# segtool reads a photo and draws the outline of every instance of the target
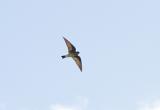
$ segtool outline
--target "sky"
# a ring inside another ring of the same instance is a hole
[[[159,8],[160,0],[1,0],[0,3],[0,110],[160,110],[160,56],[160,19]],[[75,63],[70,57],[62,60],[61,55],[67,54],[67,48],[63,38],[64,35],[69,41],[71,41],[80,53],[84,70],[81,72]]]

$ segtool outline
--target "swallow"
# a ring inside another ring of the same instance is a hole
[[[68,50],[68,54],[66,55],[61,56],[62,58],[63,59],[69,57],[71,57],[75,62],[79,68],[82,73],[82,64],[81,57],[79,55],[80,52],[78,51],[76,51],[76,49],[74,45],[68,40],[64,37],[63,38],[67,46]]]

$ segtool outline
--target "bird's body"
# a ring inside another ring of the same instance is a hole
[[[66,55],[62,56],[62,58],[70,57],[74,57],[78,56],[79,52],[70,52]]]
[[[73,59],[76,63],[81,71],[82,71],[82,64],[80,56],[78,56],[79,54],[78,50],[77,52],[76,49],[67,39],[63,37],[63,39],[64,39],[66,44],[68,48],[68,54],[66,55],[61,56],[62,58],[63,59],[69,57],[73,58]]]

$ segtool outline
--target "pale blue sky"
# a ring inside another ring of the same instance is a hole
[[[160,100],[160,13],[160,0],[1,0],[0,3],[0,110],[61,110],[50,107],[57,104],[69,106],[83,106],[84,99],[88,99],[86,107],[83,107],[79,110],[139,110],[139,103],[148,103],[156,100]],[[71,59],[61,59],[61,55],[66,54],[67,52],[67,48],[62,38],[64,36],[72,42],[80,53],[83,65],[83,72],[81,73],[75,64]],[[77,110],[79,109],[60,109],[63,110]],[[81,97],[80,99],[76,97]]]

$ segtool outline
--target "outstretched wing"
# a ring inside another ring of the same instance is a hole
[[[74,60],[81,71],[82,71],[82,62],[80,57],[78,56],[73,57]]]
[[[76,49],[73,45],[73,43],[72,45],[70,41],[68,41],[64,36],[63,38],[68,48],[68,51],[76,51]]]

